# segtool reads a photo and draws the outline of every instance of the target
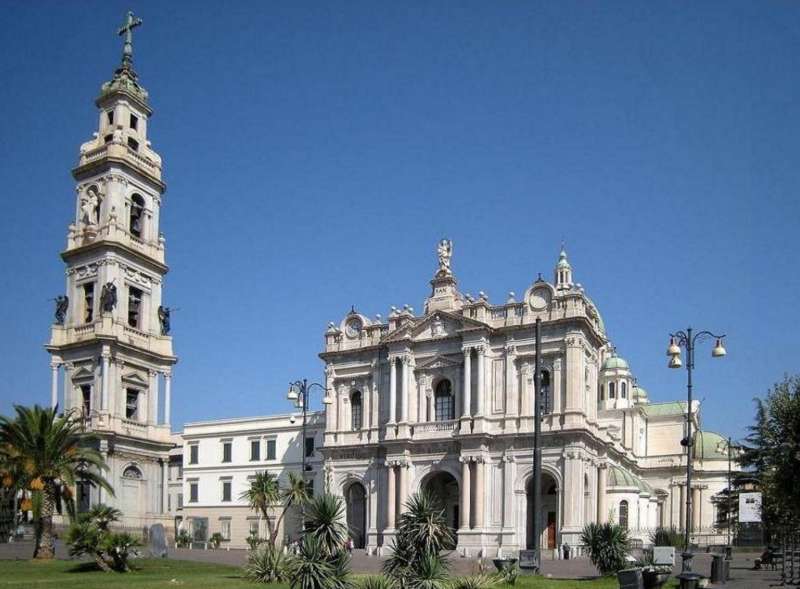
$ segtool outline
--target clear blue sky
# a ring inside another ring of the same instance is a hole
[[[136,2],[132,8],[145,20],[135,38],[135,65],[155,107],[149,136],[164,159],[168,190],[161,217],[170,267],[164,301],[179,310],[173,318],[175,350],[181,358],[174,377],[173,428],[189,420],[286,411],[285,388],[290,378],[320,378],[322,337],[327,321],[338,321],[352,304],[370,316],[407,303],[420,310],[435,266],[434,245],[443,235],[455,240],[454,269],[464,292],[486,291],[498,303],[510,289],[521,294],[540,271],[550,277],[561,240],[566,240],[576,278],[598,305],[612,338],[654,401],[684,397],[686,372],[666,369],[667,333],[689,325],[728,333],[728,358],[712,362],[709,347],[698,353],[696,381],[705,427],[740,437],[753,415],[752,396],[761,395],[786,372],[798,372],[798,184],[800,5],[793,1],[714,2],[239,2]],[[3,2],[0,44],[0,138],[4,212],[0,217],[0,262],[3,266],[0,411],[9,412],[12,402],[47,403],[49,396],[47,342],[54,296],[64,291],[61,251],[74,207],[74,186],[69,171],[97,123],[93,100],[118,63],[121,45],[115,33],[129,4],[101,2]]]

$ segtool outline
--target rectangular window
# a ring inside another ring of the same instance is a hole
[[[84,302],[84,322],[89,323],[93,321],[94,299],[94,283],[83,284]]]
[[[198,444],[193,444],[189,446],[190,451],[189,464],[195,465],[198,464]]]
[[[189,484],[190,492],[190,498],[189,503],[198,503],[198,482],[192,482]]]
[[[138,415],[139,391],[134,389],[126,389],[126,418],[132,420],[138,420]]]
[[[109,125],[113,125],[114,121],[114,114],[113,110],[106,112],[107,118],[107,124]]]
[[[315,437],[307,437],[305,440],[305,457],[312,457],[314,453],[315,449]]]
[[[172,511],[172,496],[173,495],[169,494],[167,496],[167,510],[168,512]]]
[[[138,118],[136,115],[132,114],[130,116],[130,128],[134,130],[137,130],[138,124]]]
[[[271,439],[266,441],[266,460],[276,460],[276,439]]]
[[[231,502],[232,483],[229,479],[222,482],[222,502]]]
[[[259,524],[258,520],[254,519],[249,519],[249,532],[250,536],[258,536],[259,530]]]
[[[82,407],[84,415],[88,416],[91,411],[91,400],[92,386],[87,384],[88,385],[81,385],[80,388],[82,396]]]
[[[178,509],[182,509],[183,507],[183,494],[181,493],[180,492],[177,496],[177,507]]]
[[[224,541],[230,541],[231,537],[231,520],[228,518],[224,518],[220,520],[220,532]]]
[[[140,324],[141,307],[143,294],[141,290],[133,287],[129,287],[128,306],[128,325],[135,328],[139,328]]]
[[[230,463],[232,460],[232,442],[228,441],[224,442],[223,443],[222,463]]]
[[[251,440],[250,445],[250,461],[260,461],[260,440]]]
[[[131,137],[128,137],[127,142],[128,146],[133,150],[138,152],[139,145],[138,141]]]

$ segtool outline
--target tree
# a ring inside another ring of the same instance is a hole
[[[762,520],[768,528],[788,524],[797,524],[800,520],[800,376],[787,377],[772,387],[764,399],[755,398],[756,415],[754,424],[750,426],[738,462],[749,471],[745,474],[757,477],[762,495]]]
[[[581,534],[581,543],[586,546],[591,561],[602,575],[611,575],[626,567],[626,557],[628,550],[628,541],[627,530],[621,526],[611,523],[598,524],[590,523],[585,526]]]
[[[101,453],[94,447],[96,439],[93,435],[83,432],[81,422],[72,411],[57,418],[56,408],[26,407],[15,405],[15,418],[0,416],[0,447],[3,453],[3,462],[9,466],[8,472],[17,474],[18,478],[15,482],[19,489],[29,489],[34,496],[38,494],[41,498],[41,506],[36,522],[36,541],[34,559],[52,559],[54,555],[53,530],[53,514],[62,511],[62,504],[66,505],[67,511],[74,514],[74,496],[72,490],[78,481],[84,481],[102,488],[113,495],[113,489],[101,473],[108,468]]]
[[[240,495],[241,498],[247,500],[251,508],[259,513],[267,522],[269,544],[274,547],[277,543],[277,538],[281,524],[291,506],[301,505],[309,499],[308,486],[304,479],[291,471],[288,478],[288,486],[282,489],[277,478],[267,471],[257,472],[250,482],[250,486]],[[276,520],[271,516],[277,506],[281,507],[280,513]]]
[[[110,529],[111,524],[119,520],[122,515],[120,510],[102,504],[98,504],[78,518],[70,527],[66,535],[66,540],[70,547],[70,554],[73,558],[85,555],[91,556],[100,569],[107,572],[114,570],[121,572],[130,571],[128,561],[140,542],[127,533],[113,533]]]
[[[451,550],[455,544],[452,532],[446,519],[443,506],[432,494],[422,491],[411,496],[406,503],[406,510],[400,517],[391,557],[384,563],[384,571],[400,588],[429,589],[438,589],[445,585],[448,562],[441,555],[442,550]]]

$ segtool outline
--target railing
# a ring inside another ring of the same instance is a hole
[[[446,421],[436,421],[413,424],[411,433],[412,437],[422,435],[423,437],[427,434],[440,434],[451,435],[459,430],[459,420],[448,420]]]
[[[128,419],[122,419],[121,422],[124,428],[141,433],[145,434],[147,430],[147,426],[146,424]]]

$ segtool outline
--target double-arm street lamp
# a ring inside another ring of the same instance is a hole
[[[306,441],[307,419],[310,391],[314,387],[319,387],[323,394],[322,404],[327,405],[331,405],[332,400],[328,395],[327,389],[322,385],[318,383],[308,383],[306,379],[303,379],[290,383],[287,395],[287,399],[294,404],[295,407],[302,410],[302,441],[301,445],[302,467],[302,477],[305,478],[305,473],[307,469],[306,462]]]
[[[702,331],[695,333],[690,326],[686,331],[679,331],[671,335],[667,355],[670,359],[668,366],[672,368],[681,368],[683,364],[681,357],[683,347],[686,352],[687,386],[687,415],[686,436],[680,443],[687,448],[686,484],[686,510],[684,548],[682,556],[682,573],[690,573],[693,555],[691,551],[690,540],[692,528],[692,494],[691,487],[693,452],[694,440],[692,430],[692,372],[694,367],[695,351],[696,345],[706,340],[713,339],[717,340],[711,353],[713,358],[720,358],[727,354],[722,342],[724,335],[716,335],[708,331]]]

